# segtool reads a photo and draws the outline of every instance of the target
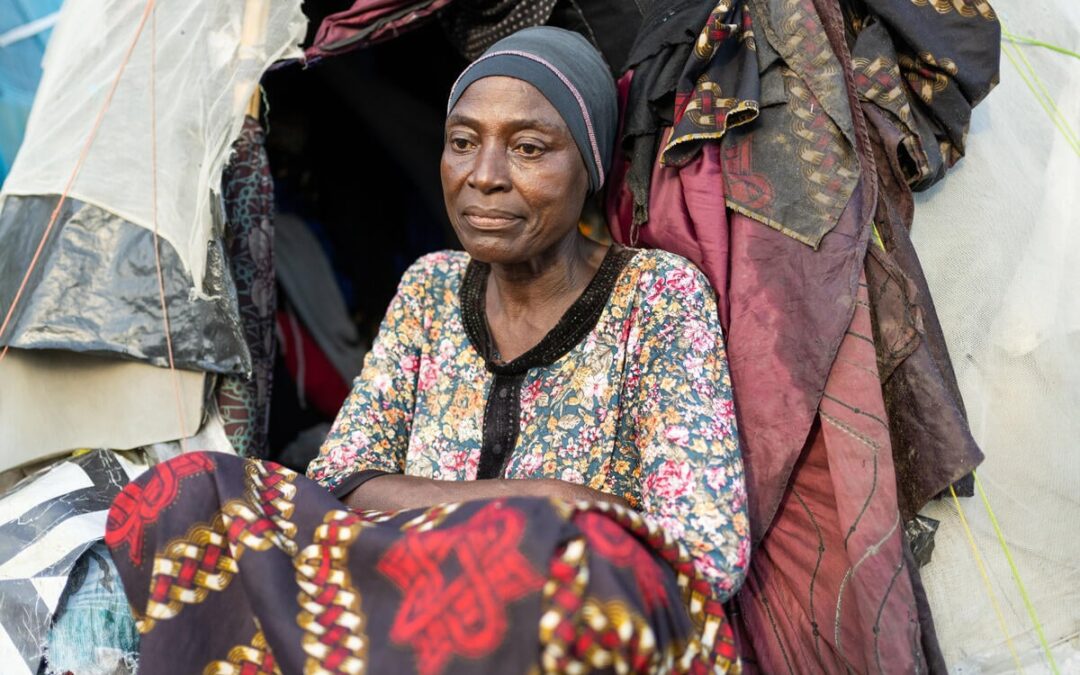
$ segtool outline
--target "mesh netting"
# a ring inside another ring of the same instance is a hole
[[[1080,158],[1022,79],[1019,70],[1003,53],[1000,85],[974,113],[966,157],[940,185],[917,198],[913,237],[933,293],[975,435],[988,457],[978,472],[1062,672],[1080,672],[1080,394]],[[1016,669],[952,501],[933,503],[924,513],[942,520],[933,562],[923,570],[942,646],[953,672],[1010,672]],[[1035,633],[985,508],[978,497],[961,501],[1005,614],[1007,627],[1027,672],[1049,672]],[[993,1],[1007,31],[1080,51],[1080,6],[1072,0],[1030,3],[1018,0]],[[1080,60],[1042,47],[1019,46],[1072,128],[1080,132]]]

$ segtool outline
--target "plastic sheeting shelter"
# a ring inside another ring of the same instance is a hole
[[[11,321],[0,342],[13,348],[0,366],[0,470],[87,445],[123,449],[177,438],[197,430],[202,411],[205,372],[242,373],[251,367],[221,246],[220,188],[222,171],[264,70],[280,59],[298,57],[307,22],[298,0],[247,0],[243,2],[160,2],[144,25],[145,0],[68,0],[62,9],[44,60],[44,72],[22,147],[0,196],[0,308],[8,312],[59,195],[64,192],[89,138],[94,138]],[[152,231],[160,228],[162,272],[178,367],[187,368],[177,395],[161,368],[167,360]],[[63,401],[75,401],[93,399],[79,416],[52,407]],[[130,54],[99,127],[94,127],[129,50]],[[41,355],[47,349],[68,351],[63,368]],[[138,392],[150,406],[130,405],[131,392]],[[179,421],[175,407],[185,408],[188,419]],[[55,424],[25,422],[50,418]]]
[[[912,234],[938,310],[974,434],[987,456],[979,475],[1062,674],[1080,672],[1080,416],[1080,148],[1071,146],[1023,79],[1035,73],[1056,102],[1065,123],[1080,132],[1080,59],[1042,47],[1018,45],[1019,53],[1005,43],[999,85],[974,112],[966,156],[936,188],[917,196]],[[953,673],[1014,672],[1015,666],[952,500],[935,503],[923,513],[941,520],[933,562],[922,570],[943,649]],[[984,505],[978,497],[961,501],[1005,617],[1007,631],[1027,672],[1051,672]],[[993,1],[1006,32],[1041,40],[1080,53],[1080,5],[1071,0],[1032,4],[1014,0]]]

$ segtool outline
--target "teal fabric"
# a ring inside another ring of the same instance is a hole
[[[99,541],[81,556],[71,574],[46,644],[45,659],[47,675],[61,674],[69,672],[79,675],[133,675],[138,670],[136,661],[139,645],[139,636],[126,599],[118,572],[104,543]]]

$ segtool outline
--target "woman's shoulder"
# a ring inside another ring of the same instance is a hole
[[[454,288],[458,287],[470,259],[467,253],[462,251],[444,250],[423,255],[410,265],[403,275],[399,286],[399,290],[414,289],[421,291],[450,286]]]
[[[652,295],[666,291],[682,294],[697,292],[706,292],[712,296],[713,291],[709,280],[693,262],[679,255],[658,249],[635,249],[636,253],[626,269],[636,276],[638,289],[646,289]]]

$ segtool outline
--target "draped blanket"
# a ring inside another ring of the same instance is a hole
[[[641,515],[615,506],[522,498],[468,502],[395,513],[350,512],[319,485],[273,463],[197,451],[160,464],[124,489],[110,510],[106,540],[118,568],[141,635],[140,670],[155,673],[369,672],[438,675],[445,673],[569,672],[612,668],[619,672],[738,672],[732,634],[721,607],[683,549]]]

